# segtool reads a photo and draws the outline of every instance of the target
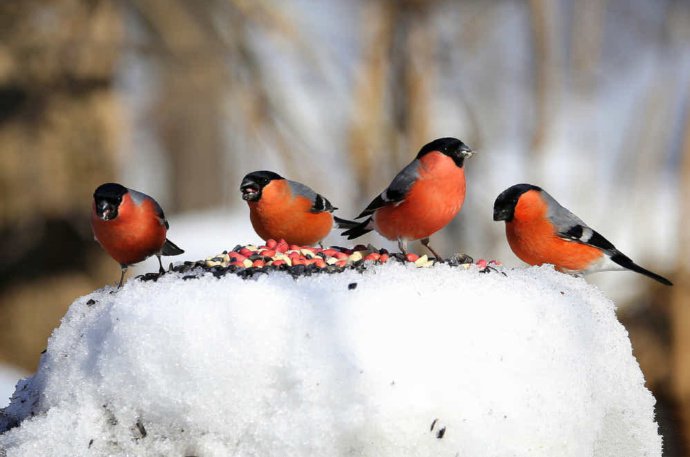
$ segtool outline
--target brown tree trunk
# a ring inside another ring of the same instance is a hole
[[[91,240],[88,218],[93,190],[99,184],[114,178],[116,149],[121,128],[119,108],[113,91],[114,72],[122,39],[121,14],[115,3],[107,0],[34,0],[0,2],[0,169],[0,358],[32,369],[49,332],[56,324],[72,298],[94,288],[84,270],[91,265],[98,248]]]
[[[690,442],[690,230],[687,225],[690,220],[690,117],[687,110],[690,106],[690,99],[686,105],[686,119],[680,176],[679,203],[679,213],[678,263],[671,296],[673,351],[673,359],[672,380],[677,399],[682,407],[680,413],[683,423],[683,432],[686,443]]]

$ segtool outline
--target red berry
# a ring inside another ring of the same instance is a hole
[[[413,253],[410,253],[406,255],[406,257],[407,261],[411,262],[415,262],[419,257],[418,255]]]
[[[270,249],[274,249],[278,243],[276,240],[272,239],[268,239],[267,241],[266,239],[266,247]]]
[[[380,259],[381,255],[377,253],[374,252],[367,255],[364,258],[365,261],[376,261]]]
[[[241,262],[246,259],[246,256],[236,252],[232,252],[230,253],[229,254],[229,258],[233,261],[237,261]]]
[[[265,264],[264,260],[256,259],[258,260],[253,261],[253,262],[252,266],[261,268],[265,266]]]
[[[387,254],[381,254],[379,258],[379,262],[384,263],[388,261],[389,259],[389,255]]]

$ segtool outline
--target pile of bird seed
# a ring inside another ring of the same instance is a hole
[[[248,245],[238,245],[230,251],[202,260],[194,262],[189,261],[170,267],[169,272],[188,273],[183,279],[193,279],[208,271],[218,278],[230,273],[245,278],[250,278],[258,274],[264,274],[274,271],[284,271],[296,277],[322,273],[331,274],[353,269],[361,272],[373,265],[395,262],[413,264],[419,268],[427,268],[440,263],[455,267],[468,268],[473,264],[477,266],[480,272],[498,271],[497,268],[502,266],[500,262],[492,260],[488,261],[481,259],[476,262],[464,255],[456,255],[446,259],[436,259],[411,253],[392,253],[384,249],[378,249],[371,245],[359,245],[349,248],[336,246],[322,247],[291,245],[283,240],[267,240],[265,244],[260,246]],[[160,278],[160,273],[148,273],[137,278],[146,281]]]

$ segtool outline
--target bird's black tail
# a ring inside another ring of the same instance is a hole
[[[168,256],[173,256],[182,254],[184,251],[172,242],[170,240],[166,239],[165,243],[161,250],[161,255]]]
[[[343,219],[338,217],[334,216],[334,220],[337,224],[337,228],[342,229],[347,229],[340,235],[346,236],[350,240],[356,238],[365,234],[373,230],[373,227],[370,226],[371,221],[371,217],[368,218],[361,222]]]
[[[636,264],[629,258],[620,252],[616,252],[615,254],[611,256],[611,260],[625,268],[644,275],[649,277],[665,285],[669,286],[673,285],[671,281]]]

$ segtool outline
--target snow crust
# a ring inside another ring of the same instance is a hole
[[[0,452],[8,457],[137,455],[164,456],[661,456],[661,441],[654,418],[654,399],[646,387],[625,330],[615,317],[613,303],[585,281],[541,267],[486,273],[441,265],[425,270],[395,263],[356,272],[298,278],[276,272],[247,281],[231,275],[218,279],[209,274],[189,281],[170,273],[154,283],[131,280],[116,294],[110,286],[76,300],[51,338],[36,375],[19,383],[11,405],[0,414]]]

